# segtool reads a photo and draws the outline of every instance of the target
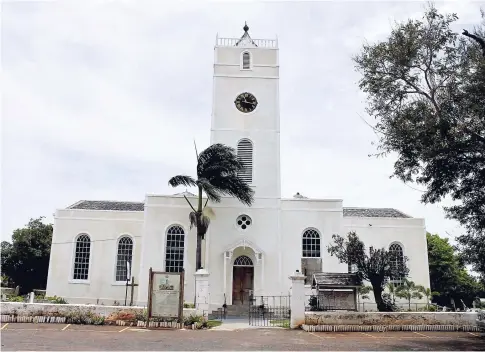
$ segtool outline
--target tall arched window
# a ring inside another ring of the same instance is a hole
[[[178,225],[173,225],[167,230],[166,243],[166,251],[165,272],[181,272],[184,267],[184,231],[182,227]]]
[[[132,273],[131,266],[132,262],[133,242],[132,238],[128,236],[124,236],[119,239],[118,244],[117,252],[116,273],[116,281],[126,281],[130,279],[128,276],[131,273],[128,273],[127,262],[130,266],[130,270]]]
[[[396,266],[398,265],[404,261],[403,249],[401,245],[397,243],[394,243],[390,245],[389,249],[389,253],[393,253],[395,256],[393,262],[390,264]],[[389,280],[392,283],[396,286],[398,286],[402,285],[404,277],[390,277]]]
[[[320,236],[318,232],[314,229],[308,229],[303,233],[302,240],[302,256],[305,258],[317,257],[321,257],[320,244]]]
[[[242,55],[242,68],[245,69],[250,69],[251,67],[251,56],[249,52],[244,52]]]
[[[242,162],[244,169],[239,175],[246,183],[251,184],[253,176],[253,146],[252,142],[248,139],[242,139],[238,142],[237,149],[237,157],[240,162]]]
[[[75,251],[73,271],[73,280],[88,280],[89,274],[90,250],[90,243],[91,245],[90,237],[86,234],[82,234],[77,237],[75,246]]]

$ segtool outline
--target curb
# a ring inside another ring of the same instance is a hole
[[[309,332],[374,332],[397,331],[453,331],[476,332],[480,332],[481,330],[479,326],[474,326],[468,325],[464,326],[444,325],[390,325],[386,326],[376,325],[310,325],[302,324],[302,330]]]

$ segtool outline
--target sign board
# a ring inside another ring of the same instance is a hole
[[[150,267],[149,274],[149,280],[148,315],[148,319],[153,317],[168,318],[177,318],[180,322],[183,317],[183,300],[184,276],[184,272],[177,273],[171,272],[164,272],[154,271]]]

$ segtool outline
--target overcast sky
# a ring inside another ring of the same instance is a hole
[[[425,217],[428,231],[442,235],[458,235],[460,230],[456,223],[445,219],[441,205],[424,205],[420,203],[421,193],[388,176],[392,173],[393,157],[382,159],[369,158],[368,154],[376,151],[371,142],[377,138],[358,116],[364,116],[365,98],[356,87],[359,76],[354,70],[351,56],[357,53],[364,40],[373,41],[385,38],[393,21],[421,15],[425,4],[421,2],[241,2],[195,3],[172,1],[121,1],[117,2],[57,1],[53,2],[3,2],[1,24],[2,60],[1,201],[2,239],[9,240],[13,230],[26,224],[31,217],[45,216],[52,222],[54,211],[82,199],[143,201],[145,193],[172,194],[178,191],[168,187],[167,182],[172,175],[183,173],[195,174],[194,137],[201,150],[209,144],[214,44],[216,33],[223,37],[240,37],[246,19],[252,38],[278,38],[280,51],[281,155],[283,197],[290,197],[298,192],[312,198],[342,198],[345,206],[394,207],[414,217]],[[460,18],[456,31],[480,23],[480,3],[461,0],[436,4],[439,9],[456,12]]]

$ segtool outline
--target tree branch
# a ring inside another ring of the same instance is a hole
[[[485,58],[485,40],[473,34],[470,34],[467,30],[463,30],[462,36],[463,35],[464,35],[476,41],[480,46],[482,50],[482,54]]]

